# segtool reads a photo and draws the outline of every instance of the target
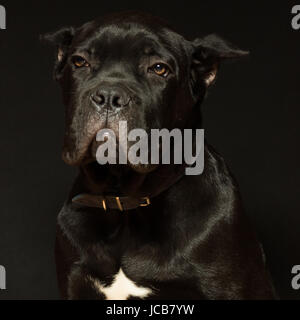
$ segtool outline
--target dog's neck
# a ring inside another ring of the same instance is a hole
[[[124,196],[139,197],[154,197],[166,190],[184,176],[185,172],[185,165],[161,165],[153,171],[148,173],[137,173],[126,165],[122,166],[101,166],[97,163],[93,163],[80,168],[80,173],[79,177],[82,190],[79,192],[86,192],[91,194]]]
[[[145,173],[141,173],[134,170],[128,165],[99,165],[97,161],[83,165],[80,168],[79,181],[76,193],[86,193],[98,195],[124,196],[137,198],[142,197],[147,197],[151,198],[156,196],[168,189],[185,175],[185,169],[189,166],[185,163],[181,164],[176,164],[160,165],[152,171]],[[193,143],[193,153],[195,153],[196,141],[194,138]]]

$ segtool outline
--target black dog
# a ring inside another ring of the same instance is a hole
[[[196,176],[185,176],[185,165],[99,165],[96,161],[95,154],[99,144],[95,138],[98,131],[104,128],[112,129],[119,140],[118,123],[126,119],[129,128],[157,129],[166,128],[192,129],[201,128],[201,114],[200,105],[208,88],[215,79],[219,64],[224,59],[239,57],[248,54],[214,35],[190,41],[177,33],[160,19],[144,14],[133,12],[119,13],[88,23],[77,29],[66,28],[44,37],[58,46],[54,77],[61,83],[66,111],[66,130],[63,155],[65,163],[79,167],[79,175],[66,202],[58,217],[56,256],[58,280],[62,296],[67,299],[271,299],[275,297],[272,285],[265,267],[262,249],[244,216],[237,186],[222,158],[209,145],[205,144],[205,168],[203,174]]]

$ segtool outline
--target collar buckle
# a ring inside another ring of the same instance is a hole
[[[145,197],[141,199],[145,201],[145,202],[140,204],[140,207],[146,207],[150,205],[151,203],[150,198],[149,197]]]

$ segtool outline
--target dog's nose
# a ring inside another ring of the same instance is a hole
[[[104,106],[109,106],[114,108],[118,108],[126,106],[129,103],[130,99],[129,95],[123,90],[114,88],[115,89],[102,89],[98,90],[96,94],[92,96],[93,99],[96,104],[101,107]]]

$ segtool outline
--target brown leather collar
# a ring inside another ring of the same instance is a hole
[[[72,203],[74,203],[90,207],[101,208],[106,211],[109,209],[116,209],[120,211],[135,209],[139,207],[144,207],[149,206],[151,202],[149,197],[145,197],[137,199],[138,198],[128,197],[102,196],[98,195],[86,194],[83,193],[76,196],[72,199]]]
[[[72,198],[72,203],[73,203],[89,207],[100,208],[106,211],[110,209],[115,209],[121,211],[125,211],[139,208],[140,207],[148,207],[151,203],[150,198],[152,199],[168,189],[178,181],[185,175],[186,164],[179,167],[177,166],[168,166],[168,170],[165,172],[157,171],[153,172],[151,176],[151,180],[154,180],[158,178],[162,182],[160,187],[155,186],[154,192],[151,187],[147,189],[147,182],[146,184],[146,188],[144,188],[144,194],[147,194],[149,196],[139,198],[128,196],[99,195],[86,193],[81,193]]]

